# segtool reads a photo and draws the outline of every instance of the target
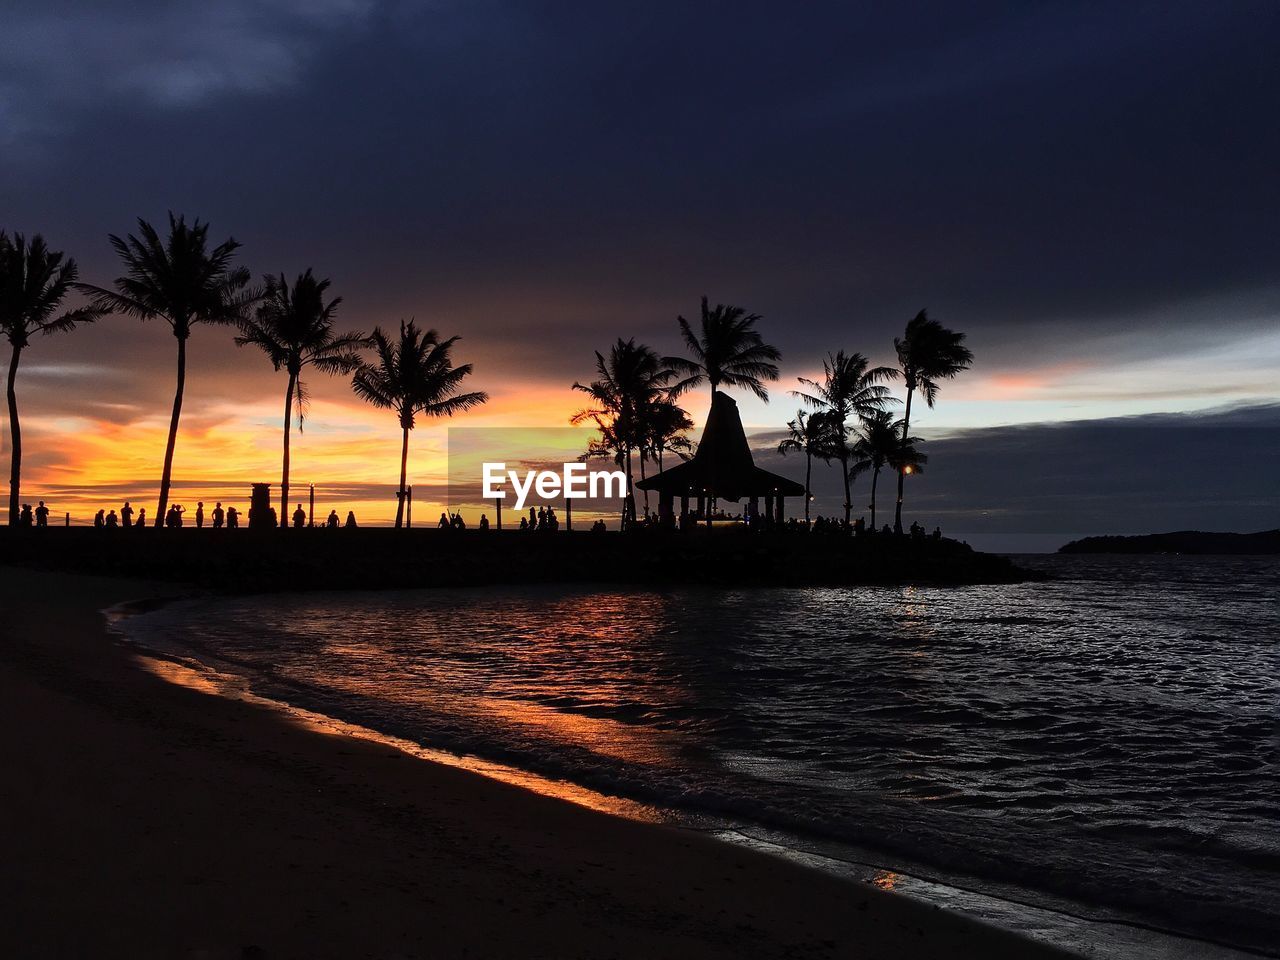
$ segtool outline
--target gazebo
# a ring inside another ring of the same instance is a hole
[[[679,497],[681,505],[680,516],[701,518],[710,522],[711,505],[715,500],[747,501],[746,515],[750,522],[784,522],[784,498],[804,495],[804,485],[757,467],[754,463],[735,400],[716,390],[700,443],[693,458],[637,483],[639,489],[657,491],[659,495],[659,516],[662,523],[669,525],[675,523],[674,501]],[[696,514],[689,514],[690,499],[696,500]],[[763,499],[764,511],[759,509]]]

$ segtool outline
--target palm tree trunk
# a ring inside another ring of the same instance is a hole
[[[13,347],[7,381],[7,397],[11,435],[11,463],[9,509],[9,525],[14,528],[18,525],[20,509],[21,441],[21,432],[16,397],[16,377],[22,347],[15,344]]]
[[[645,467],[646,455],[642,447],[640,455],[640,470],[642,483],[646,478],[646,472]],[[649,500],[649,494],[646,488],[643,493],[644,501],[646,509],[646,518],[648,518],[650,505]]]
[[[625,451],[627,497],[624,502],[622,528],[624,530],[634,523],[636,515],[636,508],[633,481],[632,451],[628,446]]]
[[[840,445],[839,458],[841,465],[844,496],[844,520],[846,527],[849,525],[851,516],[851,493],[848,466],[848,446],[844,431],[844,423],[839,424],[839,439]]]
[[[870,503],[871,517],[871,528],[872,532],[876,532],[876,495],[878,476],[881,468],[875,467],[873,471],[873,476],[871,490],[871,499]]]
[[[403,427],[403,432],[401,462],[397,508],[395,526],[397,530],[402,527],[406,493],[407,469],[407,459],[409,436],[409,428]]]
[[[186,353],[186,336],[178,336],[177,381],[162,472],[158,509],[154,525],[159,528],[163,528],[168,505],[171,482],[172,463],[180,417],[185,383]]]
[[[805,496],[804,513],[806,529],[810,526],[811,477],[812,456],[810,451],[806,448],[806,467]]]
[[[288,529],[289,523],[288,503],[289,499],[290,446],[291,418],[295,380],[295,376],[290,372],[286,396],[284,415],[283,453],[282,468],[280,526]]]
[[[902,524],[902,507],[904,494],[905,464],[898,467],[897,492],[895,511],[895,533],[901,535],[903,531]],[[904,414],[902,439],[904,443],[909,435],[909,429],[913,391],[908,388]]]

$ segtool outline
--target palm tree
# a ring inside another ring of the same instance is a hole
[[[16,526],[19,518],[22,441],[16,394],[16,378],[21,354],[34,334],[48,335],[73,329],[77,324],[95,320],[102,312],[91,307],[68,311],[54,316],[77,276],[76,261],[65,257],[61,251],[50,251],[41,235],[34,235],[29,243],[18,233],[11,239],[0,230],[0,330],[10,343],[12,350],[7,382],[7,397],[11,436],[11,458],[9,512],[9,525]]]
[[[325,296],[330,284],[328,279],[318,281],[309,269],[299,275],[291,289],[284,276],[264,278],[264,295],[253,319],[245,322],[241,335],[236,337],[237,346],[256,345],[266,353],[276,371],[283,369],[288,373],[284,415],[280,526],[289,527],[290,436],[295,407],[298,429],[302,431],[304,414],[309,398],[301,373],[308,365],[328,375],[353,374],[361,365],[360,349],[368,345],[369,339],[362,333],[334,334],[334,316],[342,298],[335,298],[326,303]]]
[[[691,358],[667,357],[663,361],[678,374],[684,374],[684,378],[671,388],[672,395],[676,396],[705,382],[709,383],[713,398],[720,385],[745,388],[767,403],[768,393],[762,381],[777,381],[779,373],[776,361],[782,356],[776,348],[765,343],[754,325],[762,318],[756,314],[748,314],[743,308],[719,304],[713,309],[709,308],[707,296],[702,296],[700,333],[696,335],[688,321],[682,316],[677,318]]]
[[[642,400],[638,407],[637,418],[639,463],[642,483],[646,477],[645,463],[652,461],[656,463],[659,472],[663,471],[663,456],[667,448],[682,450],[688,449],[689,442],[683,432],[692,428],[693,424],[687,413],[672,400],[665,390]],[[649,492],[645,488],[644,501],[647,515],[649,510]],[[668,379],[675,374],[668,372]]]
[[[872,475],[870,508],[871,514],[871,529],[876,530],[876,498],[879,473],[886,465],[895,470],[911,466],[913,472],[922,472],[927,456],[919,452],[916,445],[922,441],[915,437],[904,438],[902,434],[903,420],[894,421],[891,414],[885,410],[879,410],[862,419],[857,438],[852,449],[853,461],[850,465],[851,476],[870,470]]]
[[[207,242],[208,224],[195,220],[190,225],[170,212],[168,241],[162,240],[155,228],[141,217],[138,221],[139,235],[130,234],[126,239],[112,234],[109,239],[126,268],[126,274],[114,280],[115,291],[86,284],[75,285],[91,296],[93,306],[100,311],[132,316],[142,320],[160,318],[168,323],[177,342],[177,380],[165,453],[155,526],[162,527],[167,512],[173,460],[185,386],[187,342],[196,323],[230,325],[241,323],[257,294],[247,290],[251,275],[245,267],[232,267],[232,259],[240,244],[231,238],[209,251]]]
[[[779,443],[778,452],[783,455],[793,452],[802,452],[806,459],[804,515],[807,528],[810,522],[811,482],[812,459],[816,456],[828,463],[835,453],[834,433],[829,415],[825,413],[807,413],[803,410],[799,410],[794,420],[788,422],[788,436]]]
[[[953,378],[972,364],[973,353],[963,345],[965,334],[949,330],[927,316],[927,311],[923,309],[907,324],[903,338],[895,338],[894,343],[906,388],[906,399],[902,431],[903,439],[907,438],[910,425],[912,398],[917,387],[922,393],[928,406],[933,409],[939,390],[938,380]],[[906,470],[899,468],[898,473],[895,515],[895,533],[902,534],[902,508]]]
[[[644,414],[662,399],[674,374],[669,365],[647,346],[619,338],[610,350],[608,358],[599,352],[595,352],[597,378],[586,385],[575,381],[573,389],[586,393],[591,399],[591,405],[576,413],[569,419],[574,425],[591,421],[601,430],[601,440],[588,449],[591,456],[610,456],[625,470],[627,491],[622,518],[623,527],[634,521],[636,514],[632,467],[633,453],[645,450],[649,435]]]
[[[663,460],[665,451],[670,449],[682,454],[687,453],[692,446],[685,432],[693,428],[693,422],[685,411],[667,396],[662,396],[649,404],[642,417],[647,439],[647,446],[656,462],[659,472],[664,471]]]
[[[398,341],[393,341],[381,328],[375,328],[368,341],[377,358],[375,363],[361,363],[352,380],[353,390],[358,396],[377,407],[396,410],[402,430],[402,445],[397,509],[395,526],[398,530],[403,524],[406,490],[409,431],[415,428],[416,416],[447,417],[483,404],[488,400],[488,394],[481,391],[458,393],[459,384],[472,372],[472,364],[453,365],[451,352],[459,337],[441,340],[436,330],[421,331],[411,319],[407,324],[402,319]]]
[[[850,521],[851,509],[848,433],[848,424],[851,419],[870,416],[892,402],[890,391],[882,383],[897,377],[897,371],[889,367],[870,368],[868,359],[859,353],[846,354],[839,350],[823,361],[824,375],[821,383],[805,378],[797,379],[811,391],[791,391],[807,404],[829,414],[834,436],[835,457],[840,461],[844,494],[844,518],[846,526]]]

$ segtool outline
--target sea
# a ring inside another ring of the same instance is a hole
[[[762,588],[531,586],[190,598],[115,620],[126,639],[236,691],[420,747],[433,756],[621,815],[663,820],[972,914],[1093,957],[1280,957],[1280,557],[1026,555],[1014,559],[1050,579],[999,586]]]

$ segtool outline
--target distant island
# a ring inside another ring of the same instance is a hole
[[[1192,531],[1184,531],[1136,536],[1095,536],[1073,541],[1059,548],[1059,553],[1074,554],[1117,553],[1131,554],[1172,553],[1203,555],[1243,555],[1280,554],[1280,529],[1245,534]]]

